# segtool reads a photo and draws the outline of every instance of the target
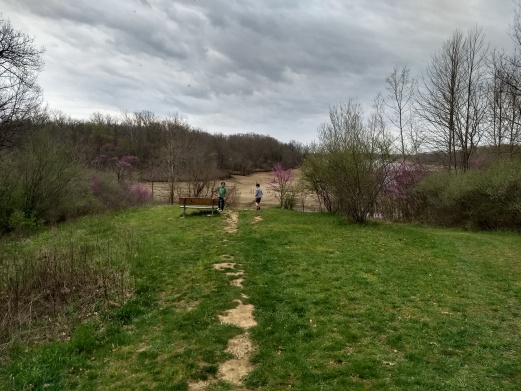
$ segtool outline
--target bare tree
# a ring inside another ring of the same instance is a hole
[[[183,162],[183,172],[188,183],[188,192],[189,196],[198,197],[209,197],[213,196],[217,189],[217,180],[223,173],[217,169],[217,163],[218,155],[211,149],[210,139],[207,133],[196,130],[192,130],[186,139],[184,150],[190,152],[185,155]]]
[[[462,76],[465,84],[464,99],[461,114],[458,118],[461,122],[457,128],[457,134],[456,135],[461,157],[460,161],[461,168],[465,171],[469,169],[469,163],[472,155],[475,151],[483,135],[487,109],[486,89],[487,79],[487,69],[486,64],[488,52],[488,45],[485,44],[485,37],[481,29],[476,28],[469,31],[465,41],[463,62],[464,66]]]
[[[494,51],[491,56],[490,62],[491,74],[491,78],[488,91],[488,142],[493,145],[497,156],[506,153],[512,156],[517,152],[516,147],[521,141],[521,125],[520,121],[521,111],[521,98],[518,92],[514,86],[518,84],[516,80],[521,80],[521,68],[517,68],[513,63],[511,57],[506,55],[504,52]]]
[[[181,176],[182,165],[185,151],[184,144],[189,128],[188,122],[184,121],[177,113],[163,120],[161,128],[161,142],[162,146],[159,157],[160,164],[167,173],[167,179],[169,186],[169,201],[172,205],[175,200],[176,188]]]
[[[460,76],[462,64],[461,53],[463,49],[463,34],[457,29],[450,40],[446,41],[439,52],[435,53],[431,60],[431,63],[422,79],[423,88],[419,92],[419,115],[430,128],[427,138],[431,148],[440,152],[444,163],[449,169],[456,168],[456,155],[455,138],[458,110],[462,92],[461,80]]]
[[[0,149],[13,145],[15,136],[21,125],[25,121],[35,114],[41,102],[41,91],[36,82],[37,76],[43,65],[41,57],[44,50],[33,45],[34,39],[13,28],[8,20],[3,19],[0,13]]]
[[[510,34],[513,40],[518,46],[518,48],[521,48],[521,2],[516,2],[517,7],[514,11],[514,19],[512,24],[510,27]]]
[[[491,64],[492,72],[492,80],[489,95],[489,105],[491,125],[491,130],[489,135],[497,153],[507,153],[511,156],[518,151],[519,144],[521,140],[521,85],[521,2],[515,2],[516,6],[513,23],[510,26],[510,35],[516,46],[514,53],[510,55],[497,51],[493,53]]]
[[[482,135],[482,129],[485,119],[486,105],[485,70],[487,53],[488,49],[484,42],[484,35],[480,29],[474,28],[466,36],[457,29],[452,36],[432,58],[431,63],[422,79],[422,87],[419,91],[418,112],[421,117],[429,128],[428,139],[432,149],[441,152],[445,165],[450,169],[468,169],[471,156],[475,151]]]
[[[313,154],[308,157],[305,162],[304,178],[310,182],[310,186],[320,191],[319,196],[328,195],[325,199],[331,202],[333,210],[360,223],[365,222],[374,209],[377,196],[384,186],[388,177],[387,173],[390,166],[392,140],[386,132],[380,101],[376,101],[375,109],[367,125],[364,122],[361,104],[356,100],[350,100],[347,104],[330,108],[330,120],[319,127],[319,142]]]
[[[410,68],[405,64],[402,68],[394,67],[393,71],[386,80],[386,87],[388,94],[385,104],[392,111],[386,115],[390,122],[399,131],[400,150],[403,162],[410,155],[410,151],[414,153],[418,152],[419,147],[418,143],[419,139],[416,135],[413,120],[413,113],[414,93],[416,89],[416,80],[410,76]]]

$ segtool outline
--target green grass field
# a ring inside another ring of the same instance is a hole
[[[71,328],[69,334],[58,342],[15,344],[2,359],[0,390],[189,390],[189,383],[214,379],[221,364],[231,357],[225,350],[230,339],[244,332],[239,327],[220,323],[218,316],[237,305],[232,301],[246,295],[242,302],[253,305],[257,325],[249,330],[255,349],[251,359],[253,366],[241,389],[288,390],[520,390],[521,378],[521,235],[510,233],[481,233],[381,223],[358,226],[328,214],[291,212],[284,210],[240,211],[237,233],[225,233],[226,215],[211,217],[195,213],[183,219],[179,209],[163,206],[126,211],[99,217],[86,218],[59,227],[60,232],[80,235],[85,241],[133,236],[139,241],[139,253],[128,259],[136,293],[123,307],[106,309]],[[245,271],[243,289],[230,285],[231,277],[211,267],[226,255]],[[53,229],[9,245],[12,252],[18,247],[30,251],[57,240]],[[221,380],[207,387],[208,391],[239,389]]]

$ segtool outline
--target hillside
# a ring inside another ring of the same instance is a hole
[[[42,247],[66,246],[73,241],[85,243],[132,240],[138,242],[134,254],[125,259],[132,278],[133,294],[124,304],[104,305],[78,323],[65,325],[73,315],[70,310],[51,320],[60,331],[57,342],[48,342],[52,332],[38,338],[50,321],[33,324],[31,343],[19,342],[4,349],[0,377],[1,390],[80,390],[256,390],[348,390],[517,390],[521,380],[521,365],[517,354],[521,349],[519,313],[521,306],[521,236],[508,233],[478,233],[379,223],[362,226],[349,224],[337,217],[320,213],[303,213],[272,208],[256,211],[239,210],[215,217],[194,213],[182,219],[179,207],[158,206],[84,218],[15,242],[2,242],[4,278],[8,259],[15,259],[17,253],[38,253]],[[16,332],[20,339],[28,336],[27,332]]]

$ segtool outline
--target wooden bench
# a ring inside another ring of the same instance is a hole
[[[186,208],[203,209],[211,209],[213,215],[215,210],[218,205],[218,200],[213,198],[186,197],[179,197],[179,205],[184,209],[183,213],[183,217],[186,217]]]

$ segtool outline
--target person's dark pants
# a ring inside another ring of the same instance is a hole
[[[218,207],[220,210],[224,210],[225,201],[224,198],[220,197],[218,199]]]

